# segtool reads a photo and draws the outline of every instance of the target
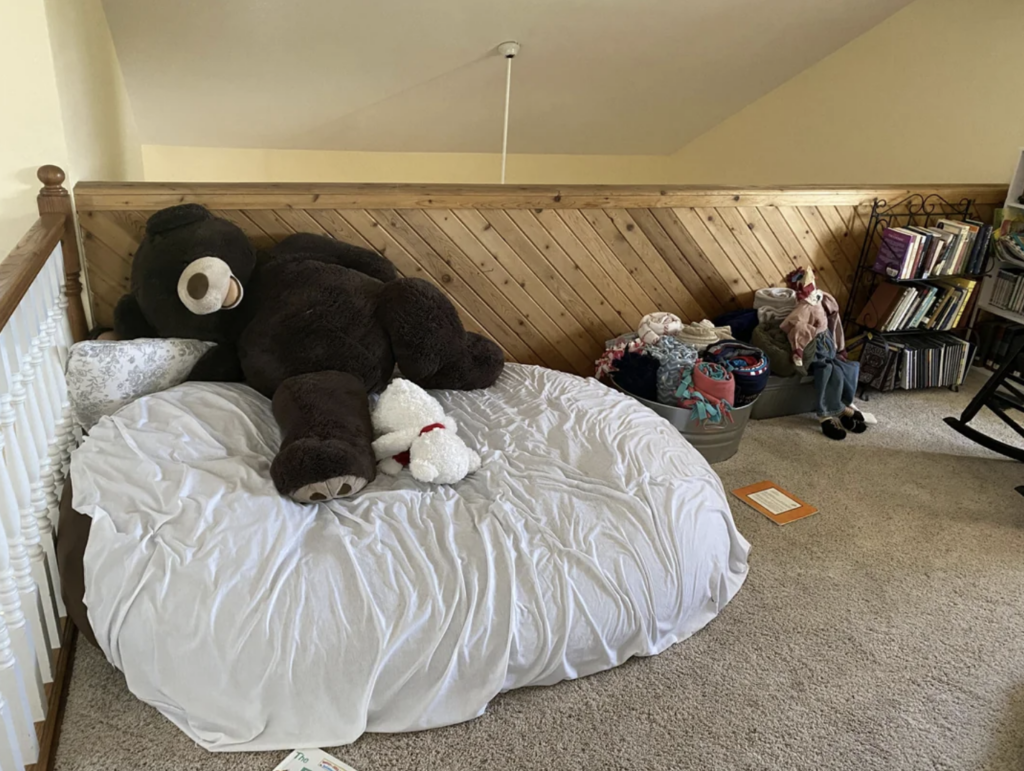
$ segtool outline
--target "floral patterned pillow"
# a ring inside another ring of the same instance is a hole
[[[135,399],[183,383],[198,359],[214,344],[209,342],[181,339],[136,339],[128,341],[109,341],[93,340],[76,343],[70,349],[67,367],[67,382],[69,398],[76,421],[87,432],[103,416],[112,414]]]

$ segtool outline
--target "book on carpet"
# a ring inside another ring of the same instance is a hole
[[[768,480],[731,491],[735,496],[778,525],[784,525],[817,513],[817,509],[802,501],[776,484],[769,481]]]
[[[319,749],[305,749],[292,751],[273,771],[357,771],[351,766]]]

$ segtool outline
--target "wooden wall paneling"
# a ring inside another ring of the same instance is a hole
[[[614,298],[613,304],[624,322],[632,328],[638,327],[641,317],[658,307],[658,301],[641,282],[642,277],[638,274],[636,265],[624,264],[616,254],[586,220],[581,212],[566,210],[561,211],[545,210],[535,213],[537,217],[581,269],[591,277],[598,290],[605,291],[606,286]]]
[[[811,258],[804,246],[805,241],[809,235],[809,231],[802,238],[795,234],[783,214],[781,209],[763,208],[760,212],[766,223],[780,243],[793,260],[796,267],[802,267],[810,265],[815,270],[817,286],[833,295],[838,294],[833,282],[837,277],[830,267],[826,270],[819,271],[819,267]]]
[[[831,230],[824,222],[816,207],[799,207],[792,210],[798,214],[813,237],[817,242],[817,252],[827,260],[835,273],[837,288],[840,294],[835,295],[841,306],[845,306],[854,273],[854,269],[847,262]]]
[[[249,218],[246,213],[238,210],[213,210],[214,215],[231,221],[243,231],[255,247],[259,249],[268,249],[276,243],[275,240],[268,235]]]
[[[388,256],[387,252],[388,244],[383,244],[381,248],[377,248],[358,231],[336,211],[330,210],[313,210],[308,212],[313,220],[330,235],[342,241],[370,249],[375,249],[383,255]]]
[[[629,290],[637,285],[627,269],[613,257],[607,260],[607,249],[588,248],[576,232],[554,210],[533,210],[533,216],[555,241],[574,264],[579,272],[586,277],[606,299],[619,318],[618,324],[633,328],[639,325],[639,320],[655,302],[641,288],[631,296]],[[595,243],[601,241],[598,237],[592,236]]]
[[[718,309],[733,309],[738,307],[736,295],[738,287],[730,285],[715,268],[709,258],[684,227],[674,210],[657,208],[650,210],[670,239],[685,257],[687,261],[718,301]],[[717,314],[709,313],[709,317]]]
[[[544,225],[545,219],[549,222],[559,221],[557,226],[552,223],[549,227],[549,233],[553,228],[556,233],[565,233],[564,239],[572,248],[586,253],[595,261],[600,264],[604,271],[621,292],[627,297],[637,315],[641,317],[657,305],[657,300],[649,294],[637,279],[635,274],[640,269],[636,264],[623,263],[593,228],[581,212],[577,210],[546,210],[537,216]]]
[[[729,230],[732,236],[738,243],[747,256],[754,264],[760,275],[764,280],[763,287],[777,286],[788,271],[777,266],[753,232],[753,229],[743,217],[738,208],[722,208],[715,210],[719,218]]]
[[[599,319],[604,329],[605,340],[621,334],[632,327],[630,321],[623,319],[616,310],[606,299],[602,291],[592,282],[592,278],[602,280],[597,276],[590,277],[574,262],[529,210],[507,210],[507,215],[523,233],[546,258],[560,275],[574,288],[581,298]],[[628,318],[637,318],[633,315]]]
[[[593,366],[590,357],[582,354],[570,342],[567,346],[565,333],[523,288],[517,279],[505,269],[450,210],[426,210],[423,212],[465,257],[522,315],[531,329],[531,348],[538,352],[549,367],[567,371],[585,372]]]
[[[649,276],[647,280],[656,294],[660,294],[658,310],[674,312],[685,320],[697,321],[701,318],[696,300],[668,263],[666,259],[651,242],[628,211],[621,209],[606,209],[604,210],[593,210],[595,219],[600,212],[616,227],[618,238],[623,240],[640,259]]]
[[[754,237],[764,250],[773,264],[778,270],[778,274],[782,280],[793,270],[799,267],[797,260],[789,252],[778,239],[761,214],[760,209],[754,208],[738,207],[736,211]],[[777,282],[776,285],[783,285],[783,282]]]
[[[524,208],[642,208],[855,205],[878,197],[895,202],[912,193],[939,194],[952,201],[968,196],[984,203],[1001,203],[1006,193],[1006,185],[891,186],[775,187],[744,188],[730,187],[586,185],[534,186],[506,185],[285,183],[137,183],[81,182],[74,187],[79,211],[124,210],[152,211],[179,203],[194,202],[220,209],[377,209],[400,208],[436,209],[449,208],[507,209]]]
[[[272,210],[254,210],[245,212],[249,219],[261,230],[276,244],[295,231]]]
[[[804,264],[813,267],[817,285],[837,298],[841,304],[845,301],[844,288],[841,278],[835,271],[827,256],[822,253],[821,246],[802,217],[798,208],[794,207],[784,207],[776,210],[785,224],[779,226],[783,229],[788,228],[793,238],[795,238],[806,257]]]
[[[819,207],[819,211],[828,226],[836,237],[837,242],[844,255],[851,272],[851,281],[859,259],[859,254],[861,245],[854,235],[856,217],[851,207]]]
[[[845,303],[875,197],[896,202],[913,193],[943,195],[947,200],[976,199],[976,217],[989,220],[1006,193],[1002,186],[751,189],[582,186],[294,185],[184,185],[83,183],[75,190],[96,323],[109,324],[116,302],[128,287],[130,266],[150,213],[167,205],[194,201],[238,225],[258,248],[267,248],[293,232],[318,232],[379,251],[394,262],[402,275],[426,277],[448,294],[468,329],[493,337],[510,359],[588,374],[606,339],[635,328],[642,314],[666,309],[689,321],[708,318],[749,302],[754,289],[779,284],[793,268],[813,265],[821,287]]]
[[[576,362],[586,361],[586,374],[590,374],[600,342],[593,339],[569,310],[566,303],[559,299],[545,281],[528,266],[521,255],[513,249],[478,210],[455,210],[451,213],[469,230],[490,254],[543,310],[552,321],[557,324],[566,340],[583,358],[579,358],[570,351],[565,354]],[[554,273],[549,265],[547,271]]]
[[[771,284],[770,273],[766,276],[762,274],[759,268],[742,247],[732,232],[718,214],[718,209],[695,208],[694,213],[735,268],[737,272],[752,292]]]
[[[593,343],[596,359],[610,335],[608,327],[591,306],[580,287],[565,278],[543,251],[519,227],[505,211],[490,210],[478,212],[484,219],[521,258],[534,274],[538,276],[558,298],[570,314],[586,331]]]
[[[450,295],[456,298],[465,310],[505,348],[515,361],[532,364],[541,364],[540,358],[512,327],[515,322],[506,320],[506,314],[511,314],[511,307],[501,299],[495,305],[480,297],[457,272],[450,268],[443,258],[394,210],[372,210],[367,212],[394,240],[400,244],[411,258],[422,266],[432,280]]]
[[[747,306],[751,303],[754,290],[760,287],[758,281],[751,286],[736,268],[705,225],[703,219],[694,209],[673,209],[674,215],[689,235],[707,257],[713,271],[717,272],[728,285],[734,294],[737,305],[741,307]]]
[[[457,273],[479,298],[498,314],[505,323],[534,355],[539,363],[555,366],[551,361],[566,362],[565,358],[539,334],[527,317],[496,287],[471,259],[458,249],[444,233],[426,214],[425,210],[406,209],[395,211],[433,250],[453,273]]]
[[[628,209],[630,216],[686,289],[692,301],[692,306],[683,298],[683,309],[690,320],[699,320],[709,317],[708,309],[718,307],[718,302],[699,274],[694,269],[682,252],[655,217],[651,209]]]

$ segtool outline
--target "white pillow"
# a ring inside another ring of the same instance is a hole
[[[69,398],[74,417],[84,431],[90,430],[102,416],[112,414],[135,399],[182,383],[201,356],[215,344],[210,342],[181,339],[137,339],[126,341],[109,341],[93,340],[76,343],[70,349],[66,375]]]

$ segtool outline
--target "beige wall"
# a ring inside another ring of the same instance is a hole
[[[143,145],[142,150],[146,179],[152,181],[187,182],[215,181],[220,182],[380,182],[495,183],[499,181],[501,160],[499,154],[439,153],[393,153],[212,148]],[[507,183],[612,183],[631,184],[654,183],[663,178],[662,168],[669,162],[667,157],[649,156],[524,155],[513,155],[508,158]]]
[[[45,0],[52,52],[69,158],[69,173],[73,179],[143,179],[141,146],[118,59],[100,0]]]
[[[4,258],[37,217],[35,197],[39,184],[35,176],[36,168],[46,162],[66,164],[67,154],[53,65],[49,45],[46,16],[42,0],[17,0],[13,2],[0,2],[0,103],[2,111],[0,122],[0,259]]]
[[[673,157],[673,179],[686,182],[738,184],[1008,182],[1024,137],[1024,98],[1020,97],[1021,32],[1024,28],[1024,0],[917,0],[913,4],[687,145]]]
[[[142,179],[141,152],[100,0],[0,0],[0,103],[3,117],[0,121],[0,259],[4,258],[37,218],[35,197],[40,185],[35,177],[37,167],[46,163],[60,164],[69,174],[69,183],[81,178]]]

